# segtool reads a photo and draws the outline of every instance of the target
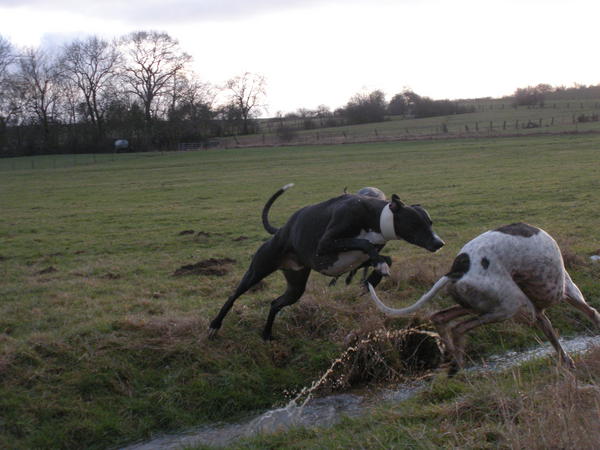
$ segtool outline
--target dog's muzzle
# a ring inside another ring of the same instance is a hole
[[[445,244],[445,242],[438,237],[436,236],[431,245],[427,247],[428,250],[432,252],[436,252],[442,248]]]

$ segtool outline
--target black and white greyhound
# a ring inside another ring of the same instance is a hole
[[[600,330],[600,314],[587,304],[580,290],[571,279],[565,268],[560,250],[554,239],[542,229],[523,223],[514,223],[484,233],[467,243],[460,251],[448,273],[437,281],[430,290],[411,306],[400,309],[389,308],[380,301],[373,287],[369,286],[372,298],[380,310],[391,317],[404,317],[412,314],[433,298],[444,286],[458,305],[434,313],[430,317],[453,360],[449,368],[449,374],[455,373],[464,364],[465,333],[479,326],[515,317],[527,323],[533,323],[543,332],[556,350],[561,360],[569,367],[574,367],[573,361],[561,346],[553,326],[543,311],[554,304],[565,302],[584,312]],[[468,315],[476,316],[454,324],[455,319]]]
[[[270,311],[262,335],[265,340],[272,340],[272,326],[277,313],[284,307],[295,303],[303,294],[311,269],[333,278],[354,269],[369,261],[376,269],[375,277],[369,281],[378,282],[382,275],[389,275],[389,258],[379,255],[376,246],[395,239],[402,239],[433,252],[438,250],[445,244],[432,230],[432,221],[426,210],[419,205],[407,206],[394,194],[390,202],[365,196],[345,194],[314,205],[307,206],[295,212],[282,228],[276,228],[268,223],[268,212],[274,201],[294,184],[288,184],[277,191],[266,203],[262,213],[263,224],[266,230],[274,236],[262,244],[254,256],[248,269],[235,291],[227,300],[210,324],[209,337],[214,337],[221,326],[224,318],[237,298],[258,282],[278,269],[282,270],[287,281],[287,288],[284,294],[272,301]]]

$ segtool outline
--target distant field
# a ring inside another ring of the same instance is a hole
[[[320,128],[320,119],[311,119],[318,129],[304,130],[305,119],[285,119],[282,124],[297,130],[297,134],[290,140],[294,144],[334,144],[373,141],[429,139],[472,137],[507,136],[547,133],[600,132],[600,121],[579,122],[578,118],[582,115],[589,119],[600,114],[600,98],[596,99],[548,100],[543,107],[520,106],[516,108],[512,107],[510,99],[464,101],[476,109],[473,113],[417,119],[405,119],[399,116],[389,116],[385,122],[327,128]],[[275,132],[280,123],[275,121],[261,121],[261,130],[259,134],[222,139],[222,145],[227,147],[265,145],[277,145],[280,141]]]
[[[520,220],[540,226],[556,236],[568,254],[571,274],[591,303],[600,308],[600,267],[589,262],[589,255],[600,251],[600,134],[489,139],[457,139],[433,141],[218,150],[182,153],[87,156],[54,156],[0,160],[0,448],[104,448],[151,435],[155,431],[180,429],[212,420],[230,420],[246,412],[267,407],[285,399],[284,390],[297,389],[313,380],[341,350],[350,332],[365,332],[375,326],[399,327],[405,322],[384,320],[360,294],[359,285],[327,287],[329,279],[313,273],[304,299],[281,314],[273,329],[278,341],[266,346],[259,337],[270,302],[284,287],[281,275],[270,276],[265,287],[238,300],[215,343],[204,340],[206,327],[247,267],[252,254],[267,236],[260,222],[260,210],[269,195],[285,183],[296,183],[272,208],[271,223],[280,225],[296,208],[370,185],[400,196],[406,203],[422,203],[433,216],[434,228],[448,246],[435,256],[401,241],[389,244],[384,251],[394,259],[393,278],[384,282],[381,291],[409,303],[445,270],[462,244],[487,229]],[[535,342],[535,333],[516,325],[504,325],[478,332],[470,344],[471,355],[484,355],[502,348],[525,347]],[[181,266],[209,259],[234,258],[234,263],[221,263],[222,275],[172,276]],[[575,312],[551,315],[562,334],[589,331],[589,323]]]

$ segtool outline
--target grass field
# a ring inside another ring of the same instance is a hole
[[[600,98],[591,98],[583,100],[549,100],[544,107],[523,106],[513,107],[509,99],[481,99],[466,103],[476,109],[471,113],[424,118],[404,118],[400,116],[389,116],[385,122],[304,130],[305,119],[286,119],[282,122],[270,119],[262,124],[259,134],[220,139],[224,147],[267,145],[279,145],[280,139],[276,133],[277,127],[283,125],[297,130],[296,135],[291,138],[291,144],[335,144],[377,141],[493,137],[540,134],[552,134],[600,132],[600,123],[597,119],[600,109]],[[579,122],[580,115],[590,120],[595,115],[597,121]],[[316,127],[320,125],[319,119],[311,119]]]
[[[280,225],[296,208],[335,196],[347,186],[350,192],[371,184],[408,202],[423,204],[432,215],[436,232],[448,243],[442,252],[432,255],[401,241],[388,244],[385,253],[394,257],[393,276],[382,284],[381,292],[399,297],[396,304],[409,303],[446,269],[463,243],[485,230],[515,221],[526,221],[548,230],[562,245],[573,277],[593,306],[600,307],[599,265],[590,263],[588,256],[600,250],[598,227],[600,216],[600,135],[578,135],[275,148],[263,148],[164,154],[121,155],[72,166],[68,155],[53,165],[47,157],[28,159],[17,169],[3,161],[0,171],[0,448],[104,448],[148,436],[151,432],[180,429],[214,420],[225,420],[284,401],[286,392],[309,384],[343,348],[348,333],[363,333],[377,326],[398,327],[408,322],[384,320],[360,293],[359,285],[327,287],[329,279],[313,273],[304,299],[279,315],[273,330],[278,340],[267,346],[259,337],[271,301],[285,286],[279,274],[267,279],[266,287],[240,298],[225,321],[218,340],[209,343],[205,338],[207,325],[245,270],[254,251],[267,235],[260,222],[260,210],[271,193],[289,181],[297,184],[272,207],[271,222]],[[520,326],[505,324],[477,332],[470,343],[469,354],[476,357],[507,348],[523,348],[535,342],[537,334]],[[562,334],[588,332],[590,324],[577,313],[557,307],[551,318]],[[218,265],[219,275],[173,276],[178,267],[212,258],[236,260]]]

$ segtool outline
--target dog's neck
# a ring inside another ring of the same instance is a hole
[[[381,233],[383,237],[386,241],[398,239],[395,231],[394,224],[394,213],[390,210],[390,206],[388,203],[381,212],[380,217],[380,227]]]

